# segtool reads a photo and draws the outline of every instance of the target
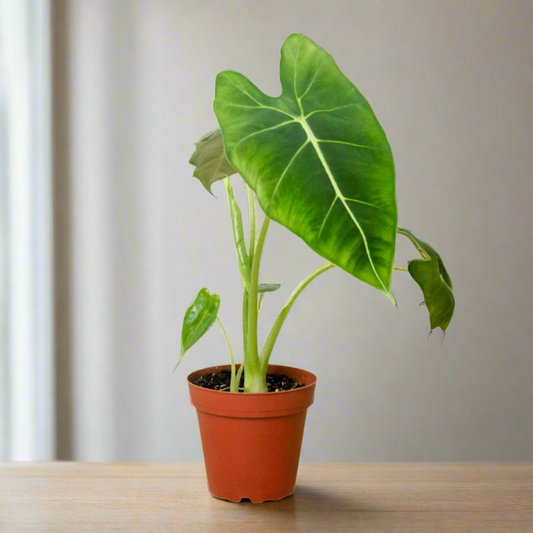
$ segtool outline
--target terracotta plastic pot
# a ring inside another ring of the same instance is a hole
[[[310,372],[287,366],[269,365],[267,373],[287,375],[306,385],[301,388],[288,391],[267,393],[229,393],[202,388],[193,384],[197,376],[230,368],[226,365],[197,370],[188,376],[188,380],[191,402],[197,409],[209,490],[213,496],[235,502],[248,499],[255,503],[271,500],[279,500],[294,493],[307,409],[313,403],[316,380],[316,376]]]

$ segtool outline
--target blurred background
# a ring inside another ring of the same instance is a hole
[[[369,100],[389,138],[395,156],[400,223],[437,247],[453,280],[458,305],[444,343],[439,329],[428,339],[429,321],[420,290],[405,272],[393,273],[393,290],[400,306],[397,310],[377,291],[336,268],[315,281],[295,305],[277,344],[272,362],[307,368],[318,375],[316,401],[309,411],[302,461],[533,461],[533,213],[532,145],[533,137],[533,3],[529,0],[278,0],[249,1],[235,0],[0,0],[0,458],[4,460],[198,461],[202,458],[196,415],[188,399],[186,376],[192,370],[229,361],[222,335],[215,327],[190,351],[176,373],[171,372],[179,356],[181,317],[198,290],[204,286],[222,295],[221,315],[235,346],[240,342],[240,284],[227,205],[220,182],[211,198],[193,176],[188,160],[197,139],[217,126],[212,107],[215,74],[227,67],[242,72],[268,94],[279,95],[278,60],[282,41],[292,32],[304,32],[333,55],[339,66]],[[273,224],[265,248],[261,282],[282,283],[281,291],[267,295],[260,319],[262,339],[294,286],[324,261],[286,230]],[[397,265],[416,256],[408,242],[399,241]],[[238,199],[245,199],[235,176]]]

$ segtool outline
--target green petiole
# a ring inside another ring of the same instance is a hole
[[[238,259],[238,265],[244,285],[247,289],[250,282],[250,260],[246,248],[241,211],[235,199],[232,185],[229,177],[224,178],[224,183],[226,188],[230,210],[234,238]]]
[[[261,369],[266,374],[269,360],[275,343],[278,337],[282,327],[294,303],[298,297],[309,284],[321,274],[335,267],[335,265],[331,263],[327,263],[312,273],[301,282],[293,292],[282,309],[277,318],[268,336],[261,353],[260,360]]]
[[[240,379],[240,373],[237,381],[236,374],[236,366],[235,362],[234,353],[232,347],[225,329],[219,317],[217,315],[217,321],[221,329],[225,339],[227,346],[231,362],[231,373],[230,388],[230,392],[238,392],[238,387]],[[241,372],[241,369],[238,370]]]
[[[266,381],[261,368],[259,359],[257,335],[258,307],[258,285],[260,265],[263,247],[270,222],[269,218],[265,216],[257,242],[253,261],[248,294],[248,328],[247,351],[245,362],[247,370],[245,376],[245,392],[267,392]]]

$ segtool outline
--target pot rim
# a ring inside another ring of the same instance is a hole
[[[314,373],[307,370],[285,365],[269,364],[266,371],[272,367],[297,371],[304,372],[311,377],[311,382],[306,384],[302,387],[294,389],[283,391],[260,393],[247,393],[223,391],[219,391],[214,389],[210,389],[196,385],[190,380],[193,375],[203,371],[207,371],[213,369],[223,370],[226,369],[231,369],[231,364],[226,364],[224,365],[217,365],[196,370],[190,373],[187,377],[187,381],[190,387],[211,393],[236,396],[242,397],[242,396],[246,395],[246,397],[261,396],[267,396],[271,397],[276,395],[280,395],[292,393],[311,387],[315,386],[318,378]],[[237,370],[240,368],[241,364],[239,363],[235,365]]]

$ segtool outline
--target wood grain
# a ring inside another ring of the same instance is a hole
[[[316,531],[339,532],[467,532],[494,533],[533,533],[533,464],[305,464],[300,467],[296,495],[281,501],[256,505],[249,503],[235,504],[214,499],[207,491],[203,464],[126,463],[122,464],[59,463],[5,464],[0,466],[0,532],[167,532],[303,532]]]

